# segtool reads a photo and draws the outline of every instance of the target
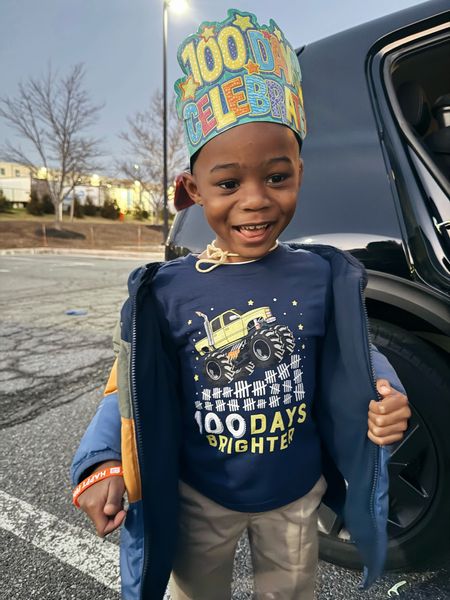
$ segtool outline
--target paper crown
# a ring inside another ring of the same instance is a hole
[[[222,132],[241,124],[258,121],[271,122],[287,125],[303,140],[306,134],[306,124],[301,83],[301,72],[296,53],[274,21],[270,20],[269,25],[259,25],[254,14],[229,8],[227,18],[222,22],[202,22],[197,33],[189,36],[180,46],[178,52],[178,61],[185,75],[175,83],[178,116],[183,120],[190,157],[210,140]]]

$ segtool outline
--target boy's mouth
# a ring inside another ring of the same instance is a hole
[[[259,224],[249,224],[234,226],[233,227],[237,232],[247,239],[255,240],[264,238],[267,231],[271,227],[272,223],[261,223]]]

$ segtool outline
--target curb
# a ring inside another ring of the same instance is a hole
[[[102,258],[119,259],[124,259],[135,258],[164,260],[164,249],[145,252],[140,250],[106,250],[66,248],[32,247],[34,248],[20,248],[0,249],[0,256],[27,255],[57,255],[80,256],[89,256]]]

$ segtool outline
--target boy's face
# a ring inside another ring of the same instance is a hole
[[[228,259],[237,262],[246,259],[250,260],[261,257],[268,253],[281,233],[292,219],[296,207],[297,195],[302,181],[303,163],[299,154],[299,147],[295,134],[288,127],[274,123],[256,122],[237,126],[215,137],[202,148],[194,165],[193,174],[186,174],[184,181],[185,188],[194,202],[203,206],[206,219],[216,234],[216,246],[240,255]]]

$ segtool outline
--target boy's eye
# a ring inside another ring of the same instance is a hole
[[[223,181],[219,183],[218,182],[218,186],[222,188],[222,189],[231,190],[235,189],[238,185],[238,184],[236,181],[232,180],[226,180],[228,181]]]
[[[274,174],[267,178],[268,183],[275,184],[282,183],[287,177],[287,175],[281,174]]]

